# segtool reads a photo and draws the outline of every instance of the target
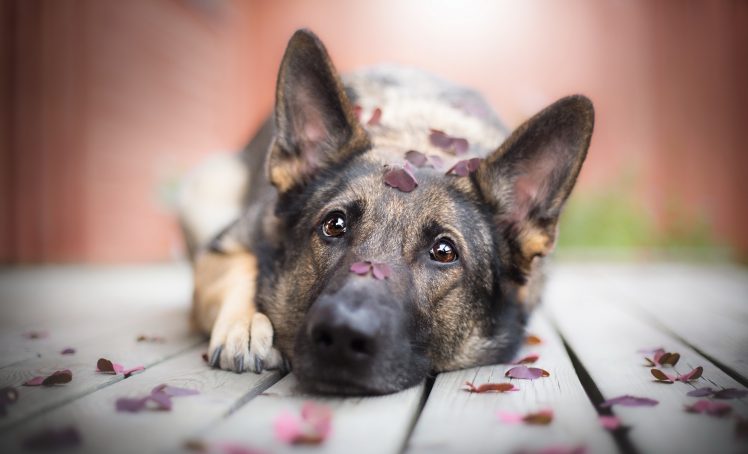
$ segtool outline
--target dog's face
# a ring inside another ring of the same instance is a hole
[[[307,31],[294,34],[282,64],[278,81],[275,140],[268,159],[268,175],[280,194],[276,211],[281,253],[262,307],[274,324],[276,346],[291,359],[294,371],[307,389],[325,393],[374,394],[393,392],[418,383],[430,372],[509,360],[521,339],[527,310],[525,299],[535,257],[545,255],[553,245],[559,212],[572,187],[584,159],[592,128],[592,107],[584,97],[573,97],[557,102],[526,123],[467,177],[445,176],[443,171],[425,167],[414,170],[417,188],[407,192],[384,184],[385,174],[400,163],[382,161],[394,151],[376,149],[355,118],[337,74],[320,42]],[[373,263],[377,270],[368,270],[363,262]]]

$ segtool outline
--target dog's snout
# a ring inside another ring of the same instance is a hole
[[[358,305],[332,299],[327,299],[318,302],[313,309],[308,322],[308,333],[314,354],[323,363],[335,363],[339,365],[362,365],[371,360],[377,353],[378,334],[381,322],[380,318],[377,313],[364,305]]]

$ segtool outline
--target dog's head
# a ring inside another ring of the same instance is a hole
[[[262,306],[275,325],[275,344],[289,357],[302,384],[313,391],[352,394],[393,392],[415,384],[432,372],[510,360],[523,336],[529,281],[535,257],[544,256],[553,248],[560,211],[576,180],[589,144],[594,118],[591,102],[582,96],[565,98],[546,108],[520,127],[467,177],[445,176],[444,171],[426,167],[414,169],[418,187],[409,193],[384,184],[384,174],[390,170],[355,116],[339,78],[322,44],[313,34],[300,30],[291,39],[280,69],[277,88],[274,141],[267,161],[269,178],[280,194],[276,209],[282,241],[271,286],[273,302]],[[367,265],[358,262],[387,265],[367,272]]]

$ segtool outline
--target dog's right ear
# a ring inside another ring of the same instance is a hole
[[[319,169],[339,163],[370,147],[368,136],[355,117],[341,81],[321,41],[309,30],[299,30],[291,37],[282,61],[277,82],[274,118],[275,124],[275,135],[267,163],[269,179],[281,194],[292,188],[301,186],[312,179]]]

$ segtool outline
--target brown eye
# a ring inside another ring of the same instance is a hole
[[[454,245],[450,240],[446,239],[439,239],[434,244],[429,252],[432,260],[443,263],[448,263],[453,262],[457,260],[457,254],[456,249]]]
[[[345,216],[343,213],[337,212],[333,212],[328,215],[325,219],[322,224],[322,230],[323,234],[327,237],[340,237],[346,232],[347,228]]]

